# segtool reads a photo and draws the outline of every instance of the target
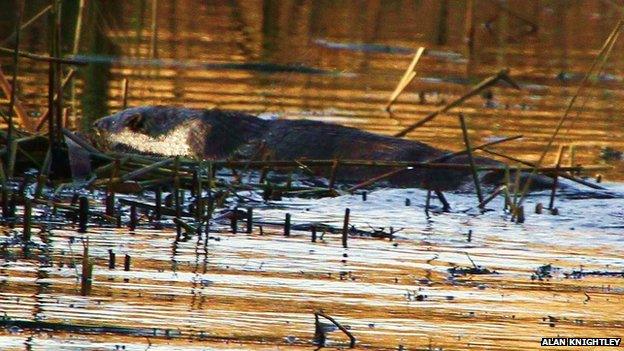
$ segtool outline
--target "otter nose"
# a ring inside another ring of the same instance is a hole
[[[107,128],[107,122],[103,119],[99,119],[92,123],[92,125],[93,129],[98,130],[103,130]]]

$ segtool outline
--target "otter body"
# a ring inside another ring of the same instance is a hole
[[[223,159],[227,158],[246,159],[296,160],[309,159],[352,159],[421,162],[438,159],[450,153],[420,142],[379,135],[340,125],[307,120],[266,120],[240,112],[213,109],[203,110],[158,106],[147,106],[128,109],[100,119],[94,123],[98,144],[111,150],[167,156],[185,156],[200,159]],[[469,170],[408,169],[386,179],[392,184],[399,186],[411,186],[439,190],[455,189],[471,180]],[[388,170],[353,166],[340,166],[336,174],[338,181],[362,181],[380,175]],[[444,158],[442,162],[468,164],[466,155]],[[478,157],[474,159],[478,165],[503,165],[499,161]],[[496,175],[487,174],[483,177],[490,183],[502,179],[499,171]]]

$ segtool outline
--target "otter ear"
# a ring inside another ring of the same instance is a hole
[[[142,128],[144,123],[144,119],[142,115],[138,113],[129,117],[126,124],[128,128],[134,131],[137,131]]]

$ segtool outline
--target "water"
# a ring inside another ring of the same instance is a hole
[[[310,232],[293,230],[291,237],[283,237],[281,228],[268,225],[250,235],[228,233],[226,222],[209,234],[176,243],[174,230],[93,228],[84,236],[70,226],[32,235],[35,242],[46,240],[49,249],[24,258],[17,247],[10,247],[0,268],[0,310],[9,319],[86,326],[80,331],[37,331],[5,322],[0,339],[2,350],[115,350],[310,349],[314,331],[314,310],[321,309],[349,327],[363,349],[470,349],[521,350],[538,348],[541,336],[622,336],[622,277],[591,276],[570,280],[564,275],[573,271],[624,271],[624,203],[622,199],[575,199],[561,195],[557,200],[558,216],[531,213],[537,202],[548,203],[548,193],[535,194],[526,201],[527,223],[513,224],[498,198],[489,207],[495,211],[479,213],[474,195],[448,194],[452,212],[423,211],[425,192],[415,189],[376,189],[364,203],[359,195],[313,200],[286,198],[254,210],[258,221],[282,223],[286,212],[291,213],[294,225],[320,222],[341,228],[345,206],[351,208],[351,223],[360,230],[399,229],[393,241],[351,236],[348,249],[342,249],[339,235],[327,233],[316,243],[310,243]],[[487,1],[477,1],[474,52],[470,55],[464,40],[465,3],[450,1],[385,2],[232,1],[216,2],[182,1],[158,2],[156,54],[151,55],[151,1],[113,1],[93,11],[95,22],[87,22],[79,57],[101,65],[82,71],[77,82],[77,116],[72,125],[121,108],[121,80],[130,79],[128,106],[155,104],[238,109],[280,118],[304,118],[335,122],[390,135],[464,93],[482,78],[508,66],[523,89],[519,92],[501,84],[492,90],[493,99],[477,96],[455,110],[467,115],[473,143],[487,142],[490,138],[524,134],[525,139],[496,146],[499,151],[535,162],[584,73],[617,19],[617,14],[606,2],[506,2],[513,15]],[[592,96],[570,130],[567,124],[545,163],[553,162],[558,144],[575,145],[576,163],[603,163],[599,156],[602,147],[624,150],[621,97],[622,44],[617,42],[604,72],[582,96]],[[44,112],[46,66],[23,60],[19,77],[20,98],[29,112]],[[456,113],[441,116],[407,136],[448,149],[463,149]],[[430,50],[417,66],[418,75],[389,114],[382,109],[419,45]],[[95,262],[93,290],[89,297],[80,297],[81,237],[88,237]],[[35,23],[23,36],[23,50],[45,53],[45,21]],[[105,334],[85,327],[98,326],[155,329],[157,336],[134,333]],[[472,261],[498,274],[450,276],[449,267],[472,268]],[[623,161],[610,161],[615,168],[605,174],[608,180],[622,180]],[[554,268],[551,279],[535,279],[535,269],[550,263]],[[117,269],[108,270],[108,249],[117,253]],[[8,19],[0,25],[0,37],[6,37],[13,26]],[[132,256],[131,272],[122,271],[123,254]],[[26,4],[26,18],[38,11],[37,0]],[[531,34],[528,24],[513,13],[536,22],[538,31]],[[21,230],[2,227],[6,242]],[[329,336],[333,344],[348,341],[337,331]],[[622,183],[606,183],[608,190],[622,194]],[[4,73],[10,72],[10,63],[4,57]],[[96,39],[107,43],[92,51]]]

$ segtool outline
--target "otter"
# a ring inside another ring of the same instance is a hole
[[[349,159],[420,162],[433,161],[468,165],[468,155],[455,155],[448,151],[436,148],[421,142],[380,135],[341,125],[309,120],[267,120],[242,112],[213,109],[206,110],[161,106],[144,106],[127,109],[98,120],[93,124],[96,144],[109,150],[164,156],[183,156],[206,160],[225,159],[270,159],[274,160],[335,159]],[[433,190],[454,190],[472,182],[469,169],[412,169],[408,168],[385,179],[393,186],[408,187],[418,187]],[[336,180],[347,182],[364,181],[388,171],[386,170],[359,166],[340,166],[336,173]],[[503,172],[480,172],[481,179],[485,184],[495,185],[503,180]],[[474,157],[475,164],[483,166],[503,166],[501,162],[483,157]],[[549,177],[537,176],[533,183],[539,188],[549,187],[552,183]]]

